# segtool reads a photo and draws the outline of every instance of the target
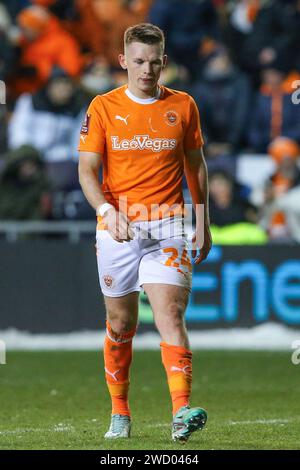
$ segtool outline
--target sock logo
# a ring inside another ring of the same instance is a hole
[[[174,366],[172,366],[170,370],[172,371],[170,372],[176,371],[183,372],[185,376],[186,375],[190,372],[190,369],[191,369],[189,365],[184,366],[186,367],[181,368]],[[189,371],[186,370],[188,370],[189,368]]]
[[[120,369],[115,371],[116,372],[111,373],[113,372],[111,372],[106,368],[105,367],[105,372],[110,376],[116,381],[119,380],[116,377],[116,375],[119,371],[120,373]]]

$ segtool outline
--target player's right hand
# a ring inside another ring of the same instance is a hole
[[[134,232],[130,226],[130,222],[126,215],[122,212],[118,212],[115,208],[111,208],[105,213],[104,217],[104,221],[107,226],[108,231],[114,240],[121,243],[125,241],[131,241],[134,237]]]

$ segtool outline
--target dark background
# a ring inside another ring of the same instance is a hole
[[[105,325],[103,298],[99,288],[94,242],[88,240],[73,244],[65,240],[25,240],[12,243],[0,241],[0,330],[10,328],[37,333],[48,333],[103,329]],[[190,304],[187,310],[187,320],[190,328],[204,329],[211,328],[248,327],[267,321],[273,321],[300,328],[300,264],[298,247],[276,245],[260,247],[214,247],[207,261],[202,266],[194,266],[193,283],[193,290]],[[284,305],[292,309],[292,315],[287,315],[284,307],[278,307],[278,298],[283,296],[284,286],[277,288],[274,279],[282,269],[292,262],[292,274],[288,280],[289,288],[293,286],[294,298],[284,298]],[[241,280],[232,288],[232,280],[229,274],[232,267],[240,269],[243,265],[246,272]],[[228,297],[230,289],[233,289],[233,295],[237,302],[236,315],[228,308]],[[154,326],[141,315],[140,322],[140,331],[153,330]],[[247,274],[248,266],[254,265],[258,275]],[[210,291],[207,287],[207,278],[214,279],[215,285]],[[260,302],[255,302],[256,296],[260,296]],[[145,299],[143,303],[145,309]]]

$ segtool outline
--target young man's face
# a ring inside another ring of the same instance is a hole
[[[166,64],[167,56],[163,54],[162,48],[160,44],[149,45],[138,42],[133,42],[126,46],[125,51],[125,55],[121,54],[119,56],[120,63],[123,69],[127,69],[128,75],[128,88],[134,95],[140,98],[145,98],[155,96],[157,92],[157,85],[162,69]]]

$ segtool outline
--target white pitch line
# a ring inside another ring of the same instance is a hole
[[[52,431],[57,432],[70,432],[74,431],[74,428],[72,426],[66,425],[67,426],[57,425],[59,426],[54,426],[54,429],[53,427]]]
[[[70,432],[74,431],[74,427],[69,425],[65,425],[60,424],[56,425],[52,426],[54,427],[46,428],[21,428],[13,430],[6,430],[0,431],[0,435],[5,435],[24,434],[28,433],[47,432]]]
[[[43,431],[42,429],[36,428],[23,428],[25,429],[8,430],[4,431],[0,431],[0,435],[7,435],[20,434],[24,433],[39,432]]]
[[[150,424],[145,426],[150,428],[154,428],[153,427],[155,428],[160,427],[170,427],[171,425],[171,423],[158,423],[156,424]]]
[[[12,430],[0,430],[0,435],[9,435],[30,433],[43,432],[71,432],[76,431],[74,427],[70,425],[64,425],[60,423],[49,428],[23,428]],[[300,417],[286,419],[288,418],[268,419],[247,420],[243,421],[228,421],[222,423],[225,424],[229,424],[230,426],[241,425],[253,425],[258,424],[267,425],[286,424],[292,422],[299,421]],[[156,424],[151,424],[145,426],[148,428],[157,428],[170,427],[172,423],[158,423]]]
[[[295,421],[295,419],[259,419],[255,420],[237,421],[229,421],[228,425],[243,425],[262,424],[267,424],[265,425],[272,424],[283,424],[288,423],[292,421]]]
[[[257,424],[268,425],[284,424],[295,421],[299,421],[300,418],[295,417],[297,418],[292,418],[286,419],[288,418],[268,419],[247,420],[241,421],[226,421],[221,424],[227,425],[225,424],[227,424],[231,426],[238,425],[253,425]],[[158,423],[156,424],[150,424],[146,426],[151,428],[168,427],[172,424],[170,423]]]

